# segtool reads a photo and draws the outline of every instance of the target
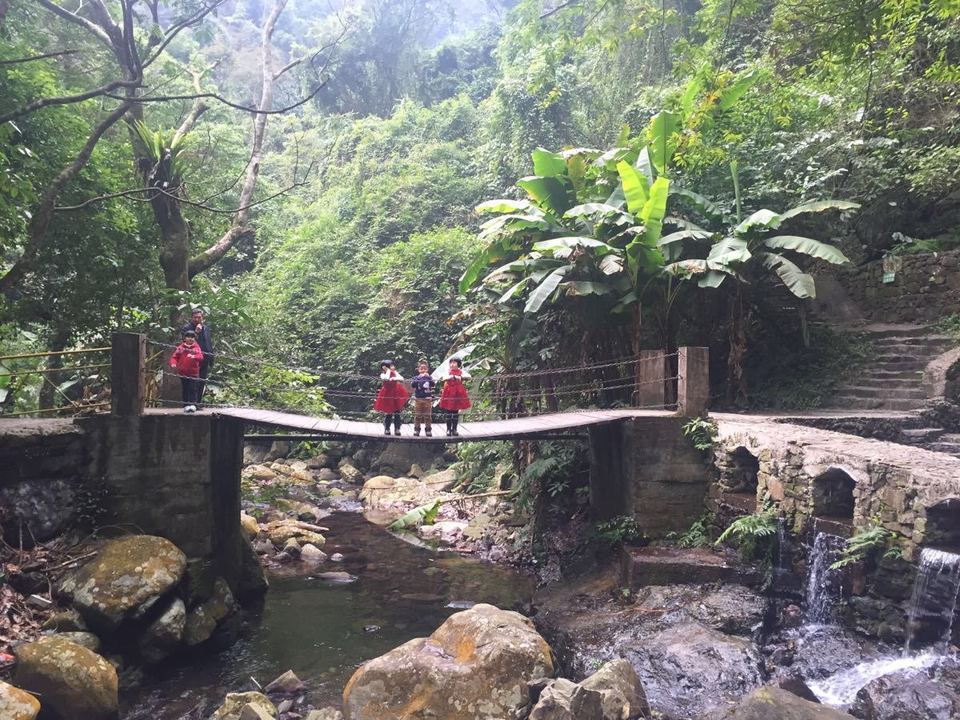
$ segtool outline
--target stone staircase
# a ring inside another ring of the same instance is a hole
[[[905,411],[920,409],[928,398],[922,383],[924,369],[929,362],[955,345],[955,340],[924,326],[891,325],[887,326],[868,326],[861,329],[876,352],[863,367],[838,388],[827,406],[835,409]],[[948,444],[954,440],[944,440]]]

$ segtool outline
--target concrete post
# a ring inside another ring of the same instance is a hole
[[[112,335],[111,366],[111,413],[116,416],[134,416],[143,414],[145,400],[145,389],[144,385],[146,358],[146,338],[143,334],[119,332]]]
[[[701,415],[708,408],[710,391],[709,376],[709,349],[705,347],[685,347],[678,348],[678,413],[685,417],[693,417]]]
[[[643,408],[649,408],[662,409],[665,404],[665,379],[668,375],[666,369],[666,359],[664,353],[659,350],[641,350],[639,354],[637,375],[638,381],[636,406]]]

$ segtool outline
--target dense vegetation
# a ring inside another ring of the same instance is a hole
[[[822,263],[861,262],[895,252],[956,247],[960,205],[960,8],[949,0],[653,2],[649,0],[520,1],[370,0],[338,6],[317,0],[106,0],[84,3],[76,13],[54,0],[0,3],[0,336],[3,353],[97,345],[115,328],[138,328],[165,342],[189,303],[208,307],[222,351],[277,361],[304,372],[256,378],[250,367],[222,366],[228,399],[255,391],[272,402],[321,404],[320,385],[349,406],[350,381],[320,371],[371,374],[379,358],[393,355],[404,369],[422,354],[434,361],[467,342],[484,367],[519,371],[629,355],[637,345],[672,348],[683,342],[709,343],[730,401],[769,399],[785,361],[816,375],[833,364],[837,353],[809,351],[806,327],[781,309],[811,295],[808,270]],[[61,402],[33,378],[0,377],[0,395],[6,412]],[[57,393],[67,393],[81,370],[56,377]],[[0,372],[36,367],[42,359],[0,366]],[[827,350],[838,343],[815,332]]]

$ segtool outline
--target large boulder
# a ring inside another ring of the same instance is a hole
[[[346,720],[385,720],[403,717],[434,717],[446,720],[509,720],[523,717],[530,703],[527,683],[551,677],[555,668],[550,647],[536,631],[531,621],[515,612],[504,611],[490,605],[478,604],[469,610],[454,614],[429,637],[415,639],[363,665],[352,677],[344,690],[344,713]]]
[[[341,479],[345,482],[356,485],[363,483],[363,473],[351,464],[349,462],[339,465],[339,474]]]
[[[139,640],[140,652],[143,658],[149,662],[158,663],[170,656],[182,642],[186,625],[186,606],[181,598],[173,598],[166,609],[151,623]]]
[[[45,715],[63,720],[115,720],[118,716],[118,677],[115,669],[107,660],[86,648],[54,634],[18,647],[15,652],[17,661],[14,678],[16,685],[41,697]]]
[[[40,703],[33,695],[0,680],[0,718],[7,720],[34,720],[40,710]]]
[[[904,670],[874,679],[859,691],[850,710],[852,715],[863,720],[954,720],[960,717],[960,671],[954,668],[945,672],[939,677],[931,678],[927,671],[914,669]]]
[[[615,720],[636,720],[650,715],[650,708],[640,679],[632,665],[626,660],[618,659],[607,663],[580,684],[585,688],[602,694],[603,717]]]
[[[603,697],[600,692],[584,688],[583,686],[562,678],[549,682],[542,692],[538,701],[529,716],[529,720],[622,720],[617,716],[608,717],[603,711]]]
[[[799,697],[788,691],[774,687],[761,687],[729,707],[716,708],[702,716],[700,720],[854,720],[852,716],[846,713],[824,705],[810,702]]]
[[[259,692],[227,693],[224,703],[208,720],[240,720],[241,716],[246,708],[252,707],[271,718],[276,718],[278,714],[275,706],[266,696]]]
[[[66,577],[59,586],[60,592],[69,597],[88,623],[95,629],[104,632],[112,632],[126,619],[140,615],[180,583],[187,565],[186,556],[170,541],[157,536],[133,535],[107,541],[93,559]]]

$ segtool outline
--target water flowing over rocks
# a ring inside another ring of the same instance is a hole
[[[529,620],[515,612],[504,611],[490,605],[481,604],[452,616],[427,638],[414,639],[363,665],[349,681],[344,691],[344,713],[346,720],[385,720],[398,717],[438,717],[447,720],[506,720],[523,718],[529,707],[527,683],[553,676],[554,666],[551,650]]]
[[[59,591],[70,599],[91,626],[99,631],[113,631],[125,620],[141,614],[180,583],[187,565],[186,556],[171,542],[163,538],[152,536],[137,535],[123,537],[107,541],[94,559],[67,576],[60,584]]]
[[[0,680],[0,718],[7,720],[34,720],[39,712],[41,707],[39,702],[33,695]]]
[[[71,641],[55,636],[48,636],[17,648],[14,681],[17,686],[41,697],[44,712],[61,720],[115,720],[118,716],[118,678],[115,668],[101,656]]]
[[[921,669],[907,669],[872,680],[860,690],[849,712],[860,720],[954,720],[960,716],[960,667],[954,659],[946,663],[947,667],[932,672]]]
[[[805,700],[783,689],[772,687],[762,687],[752,692],[731,707],[715,709],[703,715],[700,720],[853,720],[852,716],[844,712]]]

